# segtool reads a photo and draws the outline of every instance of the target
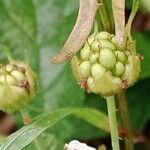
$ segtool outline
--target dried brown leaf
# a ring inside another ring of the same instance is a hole
[[[80,0],[80,4],[79,11],[76,23],[68,39],[61,50],[59,54],[58,54],[52,58],[52,62],[56,64],[64,63],[65,61],[70,60],[73,56],[75,54],[79,51],[84,44],[92,29],[95,16],[96,12],[98,8],[98,5],[97,0]]]

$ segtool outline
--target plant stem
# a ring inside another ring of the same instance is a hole
[[[109,14],[109,13],[106,1],[104,0],[98,0],[99,4],[100,4],[99,9],[99,13],[101,18],[103,29],[104,27],[104,30],[110,33],[113,32],[113,28]]]
[[[111,133],[111,137],[112,145],[113,150],[120,150],[119,143],[119,139],[117,126],[116,111],[115,100],[114,96],[109,96],[111,97],[106,97],[108,110],[109,121]]]
[[[120,113],[122,118],[123,127],[126,131],[127,129],[127,137],[124,138],[125,145],[125,149],[128,150],[132,150],[134,149],[133,140],[132,128],[130,119],[129,114],[128,103],[125,93],[125,91],[120,92],[117,96],[117,100]]]
[[[23,119],[24,125],[29,125],[32,121],[32,119],[29,114],[27,109],[23,108],[25,109],[21,109],[20,111]]]
[[[126,25],[125,32],[126,39],[127,37],[131,39],[132,39],[131,34],[131,26],[134,18],[138,10],[140,2],[138,1],[140,0],[133,0],[132,9],[130,16]]]

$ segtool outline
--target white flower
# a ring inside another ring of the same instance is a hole
[[[79,141],[75,140],[71,141],[69,144],[65,144],[64,150],[97,150],[94,148],[90,147],[84,143],[80,143]]]

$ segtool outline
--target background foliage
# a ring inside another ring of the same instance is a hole
[[[69,63],[58,66],[50,63],[50,58],[59,51],[71,31],[76,19],[78,7],[78,4],[76,0],[43,0],[45,1],[37,0],[0,0],[0,57],[1,63],[5,63],[6,59],[3,52],[3,47],[9,47],[14,58],[17,59],[24,59],[25,55],[25,51],[27,51],[27,56],[31,65],[38,75],[38,82],[39,88],[34,101],[28,106],[30,113],[33,117],[51,112],[59,108],[70,107],[72,108],[77,107],[87,107],[99,109],[106,113],[106,104],[104,100],[99,98],[98,96],[86,94],[77,84],[72,75],[70,65]],[[150,120],[150,94],[149,90],[150,84],[150,69],[149,65],[150,61],[150,53],[149,51],[150,47],[149,43],[150,37],[150,31],[144,31],[146,32],[134,33],[134,36],[137,42],[137,48],[139,53],[144,56],[144,60],[142,63],[142,68],[141,77],[138,83],[134,86],[128,89],[127,94],[129,100],[129,104],[134,131],[138,133],[142,131],[147,120]],[[107,137],[109,133],[100,130],[74,117],[70,116],[63,120],[59,123],[42,134],[37,140],[44,144],[46,149],[62,149],[64,143],[73,139],[79,139],[86,140],[101,137]],[[17,111],[13,116],[15,117],[18,128],[22,127],[23,125],[21,117]],[[33,142],[24,149],[36,149]],[[130,0],[127,4],[131,4]],[[129,7],[132,5],[126,5]]]

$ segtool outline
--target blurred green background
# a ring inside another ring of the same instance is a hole
[[[68,107],[93,107],[107,113],[105,100],[101,99],[97,96],[90,94],[86,94],[77,84],[73,77],[71,70],[70,63],[68,63],[61,65],[54,65],[50,63],[50,58],[58,52],[67,38],[75,23],[78,10],[78,0],[4,0],[0,0],[0,59],[1,63],[6,63],[7,60],[3,52],[3,47],[10,47],[12,56],[16,59],[25,59],[25,51],[27,51],[28,60],[38,76],[38,84],[39,88],[34,101],[28,106],[31,115],[34,117],[45,112],[51,112],[59,108]],[[149,5],[149,1],[143,1],[134,23],[133,31],[134,31],[133,35],[137,42],[137,51],[145,58],[142,62],[142,70],[140,80],[132,87],[128,89],[127,94],[129,101],[129,106],[131,114],[132,123],[134,132],[138,135],[144,133],[145,138],[149,140],[150,134],[150,124],[148,127],[148,122],[150,119],[150,29],[150,16],[148,13],[148,9],[144,7]],[[73,139],[78,139],[87,142],[95,147],[99,144],[104,143],[109,145],[109,134],[102,131],[99,131],[95,128],[81,120],[77,119],[74,117],[67,117],[54,127],[47,131],[41,136],[40,140],[44,143],[45,147],[44,149],[53,150],[61,150],[64,144],[65,143]],[[17,125],[17,130],[23,126],[22,119],[19,113],[17,112],[13,114],[13,116]],[[132,4],[132,0],[127,0],[127,17]],[[145,144],[138,144],[136,149],[142,150],[144,146],[149,144],[149,142]],[[31,144],[24,149],[36,149],[34,144]],[[143,19],[144,17],[149,19]],[[95,141],[95,145],[92,141]]]

